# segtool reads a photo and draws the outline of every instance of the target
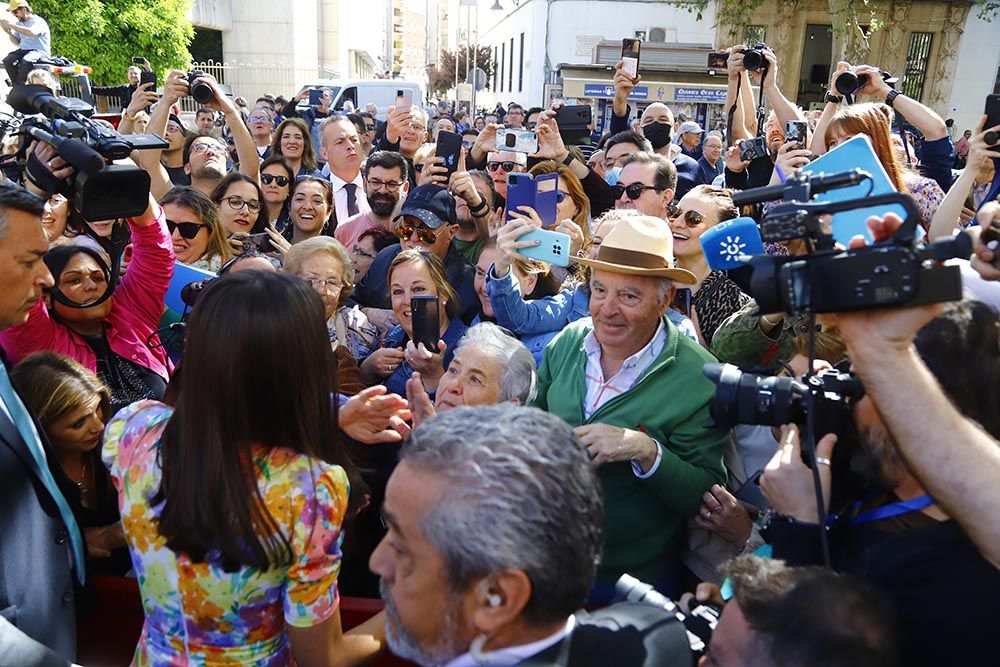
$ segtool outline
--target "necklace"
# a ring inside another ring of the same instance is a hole
[[[86,483],[86,478],[88,467],[88,463],[85,459],[80,477],[76,484],[82,496],[86,495],[89,489]]]

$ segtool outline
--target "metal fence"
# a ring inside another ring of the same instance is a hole
[[[244,97],[251,106],[255,99],[266,94],[290,96],[294,95],[302,85],[311,80],[325,76],[311,68],[296,68],[286,64],[220,62],[210,61],[192,64],[192,70],[199,70],[214,77],[217,81],[230,87],[234,96]],[[182,111],[192,113],[200,106],[193,98],[186,98],[181,101]]]

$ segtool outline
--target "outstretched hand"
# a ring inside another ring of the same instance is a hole
[[[351,398],[339,409],[339,426],[350,437],[365,444],[374,444],[399,442],[409,435],[410,429],[406,422],[412,417],[407,401],[396,394],[391,394],[382,384],[367,388]]]

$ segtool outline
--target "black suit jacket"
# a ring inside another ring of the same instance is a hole
[[[659,607],[641,603],[623,602],[591,612],[577,612],[575,628],[568,637],[545,650],[520,663],[524,667],[539,667],[556,665],[562,667],[690,667],[694,664],[684,625],[671,614]]]
[[[71,661],[75,658],[76,638],[75,598],[68,530],[52,497],[43,483],[35,460],[6,412],[0,409],[0,536],[0,615],[33,639],[53,650],[61,657]],[[44,431],[36,421],[35,427],[44,440]]]

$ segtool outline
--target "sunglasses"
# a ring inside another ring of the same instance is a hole
[[[284,187],[288,185],[290,181],[286,176],[281,175],[261,174],[260,177],[263,184],[268,185],[275,183],[280,187]]]
[[[492,172],[496,172],[499,168],[508,173],[512,172],[517,164],[513,161],[504,161],[502,162],[488,162],[486,166],[487,171]]]
[[[432,245],[437,241],[438,235],[438,231],[422,226],[415,226],[408,222],[401,222],[396,228],[396,235],[402,240],[409,239],[416,231],[417,240],[424,245]]]
[[[633,183],[627,186],[618,184],[611,186],[611,188],[615,201],[621,198],[622,194],[627,194],[630,200],[635,200],[639,198],[644,190],[657,190],[656,186],[647,185],[640,183]]]
[[[172,235],[176,228],[179,232],[181,237],[188,240],[194,239],[205,224],[193,222],[177,222],[167,219],[166,223],[169,234]]]
[[[261,208],[261,202],[258,200],[246,200],[239,196],[234,195],[226,198],[228,204],[232,210],[237,211],[241,210],[245,205],[250,212],[258,212]]]
[[[693,210],[684,211],[684,222],[689,227],[695,227],[703,222],[704,216],[700,212]],[[673,220],[680,216],[681,213],[678,205],[672,203],[667,210],[667,215],[668,219]]]

